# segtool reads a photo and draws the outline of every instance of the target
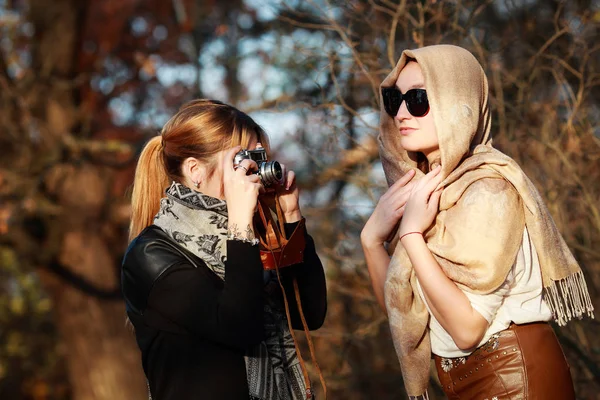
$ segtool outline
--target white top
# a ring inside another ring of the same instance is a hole
[[[552,313],[542,297],[542,280],[538,257],[534,246],[529,237],[526,228],[523,234],[523,241],[514,264],[502,286],[490,294],[482,295],[464,292],[475,310],[481,314],[490,324],[477,348],[487,342],[492,335],[505,329],[510,325],[511,321],[517,324],[540,321],[549,321],[552,317]],[[451,337],[444,329],[432,314],[424,298],[420,283],[418,286],[419,292],[429,311],[431,317],[429,323],[432,352],[438,356],[450,358],[466,356],[473,352],[475,348],[465,351],[458,348]]]

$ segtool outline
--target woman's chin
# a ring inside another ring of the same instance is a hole
[[[401,137],[400,144],[405,151],[410,152],[420,152],[426,154],[439,149],[439,145],[436,143],[428,143],[421,140],[417,140],[420,138]]]
[[[402,137],[400,141],[400,143],[403,149],[410,152],[417,152],[422,151],[422,146],[419,146],[417,142],[416,144],[415,141],[411,139],[406,137]]]

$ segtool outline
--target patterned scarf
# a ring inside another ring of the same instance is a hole
[[[265,292],[264,314],[266,340],[247,350],[245,357],[250,400],[297,400],[304,399],[306,395],[306,388],[300,364],[296,354],[293,339],[290,332],[276,275],[271,271],[264,271]],[[227,233],[228,215],[225,201],[208,196],[190,189],[183,185],[173,182],[166,192],[167,197],[162,199],[160,209],[154,220],[154,224],[162,229],[177,243],[203,260],[214,273],[224,280],[227,255]]]

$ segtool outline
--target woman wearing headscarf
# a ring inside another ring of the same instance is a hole
[[[143,149],[137,165],[133,190],[130,235],[131,242],[124,257],[122,268],[122,287],[128,316],[134,327],[151,396],[155,400],[213,399],[218,400],[299,400],[311,395],[306,374],[296,353],[294,340],[286,317],[284,291],[288,300],[291,329],[303,329],[303,323],[296,294],[300,299],[308,329],[318,329],[323,323],[326,312],[326,289],[324,272],[312,239],[306,232],[298,201],[299,196],[293,172],[289,171],[275,188],[279,195],[285,232],[288,238],[297,230],[305,239],[303,262],[281,269],[281,283],[273,270],[263,270],[253,218],[264,183],[262,177],[256,174],[257,162],[247,158],[234,163],[236,153],[241,149],[254,150],[263,146],[268,152],[268,141],[264,130],[247,115],[234,107],[214,100],[195,100],[184,105],[167,123],[160,134],[150,140]]]
[[[380,154],[389,189],[382,197],[361,233],[361,239],[376,296],[388,315],[393,340],[401,366],[406,390],[411,399],[427,399],[430,359],[433,355],[443,390],[450,399],[552,398],[574,399],[574,391],[568,364],[548,320],[563,325],[574,317],[593,316],[593,309],[582,271],[558,231],[539,193],[515,161],[492,146],[488,85],[483,69],[471,53],[457,46],[437,45],[403,52],[397,65],[381,84]],[[383,245],[388,239],[392,242],[387,250]]]

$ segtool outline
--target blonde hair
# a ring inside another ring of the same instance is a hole
[[[132,210],[129,234],[130,241],[139,235],[141,231],[151,224],[160,207],[160,200],[164,195],[165,190],[173,180],[182,184],[184,179],[181,168],[183,161],[192,156],[208,166],[209,178],[214,173],[216,166],[216,154],[221,151],[239,145],[246,148],[254,137],[269,151],[268,139],[265,132],[252,118],[234,107],[215,100],[200,99],[186,103],[180,109],[163,127],[161,134],[150,139],[141,152],[136,168],[131,201]]]

